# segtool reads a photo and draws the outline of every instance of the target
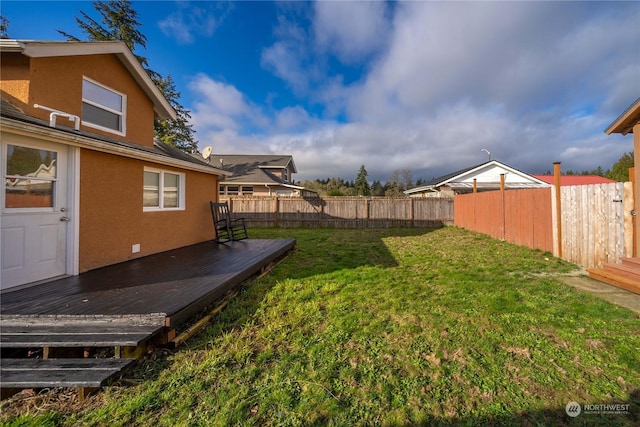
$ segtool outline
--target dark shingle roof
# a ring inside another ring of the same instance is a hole
[[[290,185],[292,184],[272,174],[269,169],[284,169],[292,165],[295,173],[295,169],[292,156],[288,155],[211,155],[209,159],[211,165],[216,167],[222,170],[231,172],[233,176],[227,178],[224,182],[234,182],[252,184],[267,184]]]

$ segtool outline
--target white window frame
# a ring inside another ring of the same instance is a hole
[[[106,127],[87,121],[83,118],[81,123],[85,126],[122,136],[126,136],[126,113],[127,99],[126,95],[92,79],[85,76],[83,76],[83,86],[85,81],[93,84],[103,89],[121,97],[122,101],[122,111],[118,111],[101,104],[94,100],[86,99],[84,96],[84,89],[83,87],[82,101],[83,104],[87,104],[113,114],[120,116],[121,120],[121,129],[119,130]]]
[[[158,206],[144,206],[144,178],[143,181],[143,211],[146,212],[169,211],[181,211],[185,210],[185,188],[186,174],[179,172],[148,167],[144,167],[144,172],[156,173],[159,174],[158,202]],[[164,207],[164,178],[165,174],[169,174],[178,176],[178,207]]]

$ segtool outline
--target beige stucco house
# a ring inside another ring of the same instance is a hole
[[[219,178],[227,173],[176,149],[154,140],[154,118],[174,119],[176,113],[123,42],[60,42],[0,40],[0,172],[5,183],[0,190],[2,261],[0,288],[5,289],[67,275],[72,275],[135,258],[213,239],[209,200],[217,200]]]

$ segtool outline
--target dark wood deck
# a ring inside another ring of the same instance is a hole
[[[3,321],[53,318],[57,319],[84,318],[106,319],[139,318],[163,323],[162,326],[175,327],[218,299],[231,289],[258,273],[265,267],[294,248],[296,240],[290,239],[269,240],[263,239],[248,239],[221,244],[206,242],[153,255],[90,271],[79,275],[21,289],[3,291],[0,295],[0,317]]]

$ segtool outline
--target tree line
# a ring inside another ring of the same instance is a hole
[[[389,178],[384,184],[380,180],[375,180],[371,183],[367,180],[368,172],[363,164],[360,168],[354,181],[347,180],[340,178],[330,178],[300,181],[299,184],[309,190],[315,191],[322,196],[362,196],[385,197],[400,197],[404,196],[404,191],[411,188],[425,184],[427,182],[420,178],[414,182],[412,178],[412,172],[407,169],[400,169],[394,170]]]

